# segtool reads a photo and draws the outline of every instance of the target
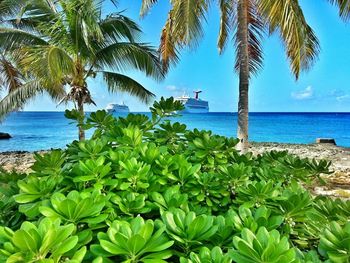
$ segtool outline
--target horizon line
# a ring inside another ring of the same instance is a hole
[[[249,114],[252,113],[350,113],[350,111],[250,111]],[[26,110],[22,111],[16,111],[9,113],[29,112],[29,113],[40,112],[64,112],[66,111],[60,110],[56,111],[50,110],[45,111],[35,110],[29,111]],[[213,113],[239,113],[236,111],[211,111],[209,112],[202,115]],[[150,111],[131,111],[128,113],[150,113]],[[95,112],[97,111],[86,111],[86,113],[90,113]],[[187,114],[188,113],[184,114],[187,115]]]

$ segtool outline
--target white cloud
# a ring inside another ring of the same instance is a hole
[[[166,89],[170,91],[176,91],[179,89],[174,85],[169,85],[165,87],[167,88]]]
[[[296,92],[292,92],[291,94],[292,98],[296,99],[297,100],[305,100],[313,98],[314,93],[312,88],[313,87],[309,86],[303,90]]]
[[[169,85],[164,88],[173,96],[180,96],[185,93],[188,93],[187,89],[185,87],[173,85]]]
[[[335,97],[342,96],[346,93],[342,90],[336,89],[332,89],[334,90],[331,90],[327,96],[330,96]]]
[[[331,91],[329,95],[331,98],[335,98],[338,102],[346,101],[350,99],[350,94],[347,93],[343,90],[335,89]]]
[[[340,102],[342,102],[342,101],[350,99],[350,95],[346,94],[347,95],[344,95],[336,97],[336,100]]]

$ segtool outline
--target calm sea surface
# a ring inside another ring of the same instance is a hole
[[[350,113],[250,113],[250,140],[260,142],[310,143],[314,142],[317,137],[330,137],[336,139],[337,144],[341,146],[350,147]],[[10,115],[4,122],[0,124],[0,132],[8,132],[14,137],[9,140],[0,140],[0,151],[12,151],[17,150],[32,151],[44,149],[59,148],[65,147],[66,144],[77,138],[77,127],[64,117],[63,112],[18,112]],[[191,129],[196,128],[210,130],[217,134],[228,136],[235,136],[237,125],[237,114],[233,113],[210,113],[208,114],[188,114],[172,119],[186,124]],[[91,136],[91,131],[87,133]]]

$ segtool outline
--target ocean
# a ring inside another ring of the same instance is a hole
[[[261,142],[306,143],[313,143],[319,137],[334,138],[339,146],[350,147],[350,113],[250,113],[249,125],[250,141]],[[69,143],[77,138],[77,129],[75,125],[71,124],[71,120],[66,119],[63,112],[16,112],[9,115],[0,126],[0,132],[6,132],[11,134],[14,138],[7,140],[0,140],[0,152],[7,151],[33,151],[57,148],[63,148]],[[235,137],[237,126],[237,113],[210,113],[206,114],[186,114],[171,119],[186,124],[189,129],[197,128],[200,129],[211,130],[217,134],[231,137]],[[86,136],[91,136],[92,131],[88,131]],[[151,113],[145,113],[147,116]]]

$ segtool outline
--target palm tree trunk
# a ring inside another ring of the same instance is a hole
[[[84,115],[84,104],[83,100],[79,98],[77,101],[78,110],[80,115],[83,117]],[[79,140],[81,141],[85,140],[85,131],[82,126],[83,123],[79,123],[78,128],[79,136]]]
[[[239,43],[238,47],[239,51],[239,89],[238,112],[238,125],[237,136],[239,140],[237,147],[237,149],[244,153],[248,150],[248,114],[249,110],[248,108],[249,78],[249,54],[248,23],[249,25],[248,16],[248,10],[249,0],[239,0],[237,13],[238,15],[238,29],[237,35]]]

